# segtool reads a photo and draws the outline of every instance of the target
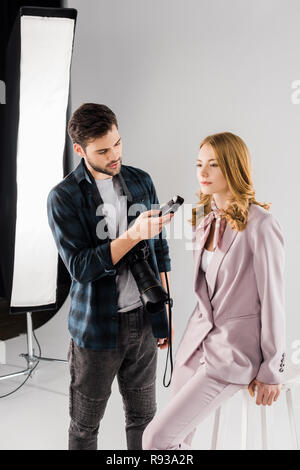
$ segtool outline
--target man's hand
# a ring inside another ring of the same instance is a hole
[[[174,213],[168,214],[164,216],[158,216],[161,210],[149,210],[141,213],[135,220],[132,226],[128,229],[127,233],[129,234],[130,238],[141,240],[146,240],[154,237],[158,235],[162,230],[165,225],[171,222],[172,218],[174,217]]]
[[[157,344],[158,348],[163,349],[167,348],[168,346],[168,342],[169,342],[168,338],[161,338],[157,339]],[[173,340],[175,331],[174,328],[173,323],[172,321],[171,332],[171,339],[173,345]]]
[[[254,391],[257,386],[257,390],[256,405],[268,405],[270,406],[273,402],[277,400],[282,386],[281,384],[266,384],[257,380],[258,379],[254,379],[248,386],[248,390],[252,398],[255,394]]]

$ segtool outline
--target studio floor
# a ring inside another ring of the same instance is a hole
[[[69,376],[68,365],[64,363],[56,363],[40,362],[34,374],[23,387],[10,396],[0,399],[0,450],[67,450],[69,418],[68,409],[68,394]],[[107,450],[126,449],[126,442],[124,429],[125,423],[122,401],[115,379],[112,389],[112,394],[109,400],[104,418],[101,423],[98,444],[98,448]],[[223,406],[221,418],[221,439],[220,448],[236,450],[240,448],[241,395],[239,391],[230,401]],[[277,402],[267,409],[269,422],[271,449],[283,450],[292,448],[285,398],[283,393]],[[253,450],[261,448],[260,418],[260,407],[251,402],[249,429],[249,448]],[[199,424],[193,443],[193,449],[209,450],[213,426],[213,415]],[[23,381],[24,376],[0,382],[0,395],[4,395],[18,386]],[[158,392],[158,404],[167,401],[168,389],[162,389],[162,377],[158,374],[157,388]],[[1,375],[17,371],[21,368],[5,365],[0,368]],[[300,408],[299,393],[294,399],[297,421],[299,424]]]

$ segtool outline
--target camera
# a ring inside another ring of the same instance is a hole
[[[146,240],[142,240],[131,250],[122,258],[129,266],[140,293],[140,297],[145,308],[150,313],[155,313],[161,311],[165,303],[168,299],[168,294],[157,279],[147,260],[150,254],[149,246]]]
[[[128,264],[139,289],[141,300],[146,310],[150,313],[155,313],[161,311],[165,303],[169,301],[172,308],[172,299],[169,299],[169,295],[161,284],[157,279],[147,260],[149,258],[150,252],[149,246],[147,240],[142,240],[131,250],[123,257],[123,261]],[[165,215],[171,212],[175,212],[184,201],[184,199],[179,196],[174,196],[167,204],[160,208],[160,215]]]

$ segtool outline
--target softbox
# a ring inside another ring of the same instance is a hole
[[[66,123],[69,97],[70,69],[77,12],[73,9],[53,8],[21,7],[8,43],[6,59],[6,97],[2,149],[0,156],[0,210],[1,214],[0,249],[0,296],[2,300],[0,314],[10,313],[17,314],[31,311],[49,318],[49,311],[53,315],[60,307],[68,294],[70,285],[70,277],[59,256],[48,224],[46,202],[49,191],[56,184],[71,170],[66,151]],[[0,339],[7,339],[12,336],[9,325],[7,331],[1,327]]]

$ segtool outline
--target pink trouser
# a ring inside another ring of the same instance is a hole
[[[205,369],[202,346],[200,346],[189,360],[182,366],[178,366],[175,361],[170,388],[170,394],[168,403],[164,409],[155,415],[155,416],[145,429],[143,435],[142,446],[144,450],[181,449],[191,449],[191,443],[196,430],[196,426],[223,403],[241,389],[244,384],[233,384],[222,381],[209,376],[205,375]]]

